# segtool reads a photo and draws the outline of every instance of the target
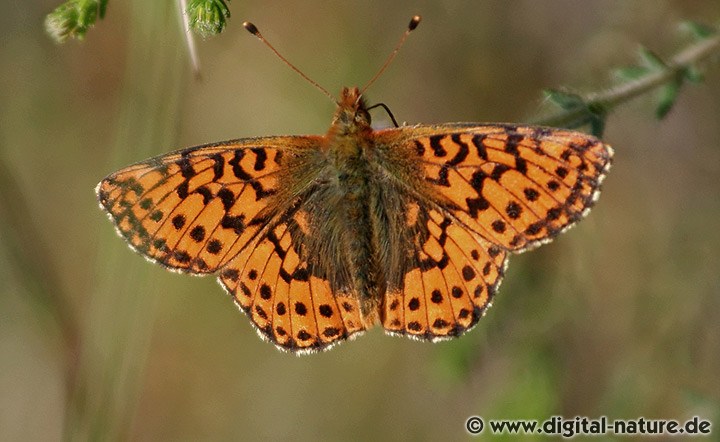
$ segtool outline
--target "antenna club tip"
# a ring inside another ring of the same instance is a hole
[[[252,23],[248,21],[244,21],[246,22],[243,22],[243,27],[250,33],[258,37],[262,36],[261,35],[257,27]]]
[[[413,16],[408,26],[408,30],[411,31],[415,30],[421,21],[421,19],[422,19],[420,15],[417,15]]]

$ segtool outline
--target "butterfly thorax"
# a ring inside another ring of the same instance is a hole
[[[337,109],[326,137],[326,151],[329,159],[344,180],[356,181],[353,176],[358,179],[365,177],[368,157],[372,155],[370,117],[365,104],[357,87],[343,88]]]
[[[373,149],[370,116],[357,88],[344,88],[334,117],[326,138],[326,154],[332,169],[332,186],[335,190],[338,213],[343,216],[335,221],[342,224],[342,249],[350,270],[351,290],[359,294],[360,302],[366,321],[373,322],[377,305],[384,290],[384,279],[378,264],[378,246],[375,241],[377,220],[371,214],[371,203],[375,198],[377,181],[373,178],[374,168],[372,163]]]

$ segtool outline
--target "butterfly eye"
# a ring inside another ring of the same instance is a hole
[[[364,109],[358,109],[354,117],[355,122],[358,123],[370,124],[371,122],[371,118],[369,112],[368,112]]]

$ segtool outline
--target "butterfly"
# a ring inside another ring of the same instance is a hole
[[[263,338],[284,350],[300,354],[327,349],[380,323],[387,333],[431,342],[456,337],[473,328],[491,304],[505,272],[508,256],[546,243],[581,219],[598,199],[600,185],[611,164],[612,148],[591,135],[562,129],[511,124],[453,123],[434,125],[411,125],[375,130],[360,88],[343,88],[328,132],[324,135],[245,138],[198,146],[155,157],[112,173],[98,184],[96,191],[101,207],[108,213],[118,232],[136,252],[170,269],[200,275],[213,273]]]

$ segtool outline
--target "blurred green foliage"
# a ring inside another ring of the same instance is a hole
[[[45,29],[49,36],[59,43],[66,41],[69,38],[83,39],[88,30],[93,26],[98,18],[104,18],[107,6],[107,0],[69,0],[60,5],[52,12],[45,17]]]
[[[114,1],[100,28],[80,45],[52,46],[39,23],[56,2],[22,2],[1,17],[0,76],[0,281],[0,440],[97,439],[403,439],[463,439],[466,417],[543,419],[555,415],[686,418],[698,415],[720,423],[720,274],[720,232],[717,227],[720,216],[720,74],[708,69],[703,83],[682,89],[662,122],[652,118],[653,96],[607,112],[604,136],[617,153],[598,206],[576,228],[539,250],[513,258],[494,306],[474,330],[457,340],[432,345],[384,336],[379,329],[326,353],[296,359],[259,340],[249,324],[211,279],[171,274],[129,251],[97,208],[92,189],[105,174],[149,156],[184,146],[232,138],[276,134],[324,133],[333,107],[233,22],[224,33],[201,44],[205,81],[191,82],[174,2]],[[449,1],[424,0],[412,5],[383,2],[233,2],[233,15],[257,23],[272,43],[311,77],[332,90],[365,82],[375,72],[414,13],[425,19],[388,71],[369,91],[370,98],[387,103],[399,119],[410,122],[481,121],[527,121],[557,110],[542,104],[539,91],[549,87],[588,92],[612,89],[606,77],[616,66],[629,66],[640,43],[667,60],[687,43],[667,31],[683,20],[703,21],[720,18],[720,5],[712,0],[615,2]],[[692,25],[698,39],[712,38],[711,27]]]

